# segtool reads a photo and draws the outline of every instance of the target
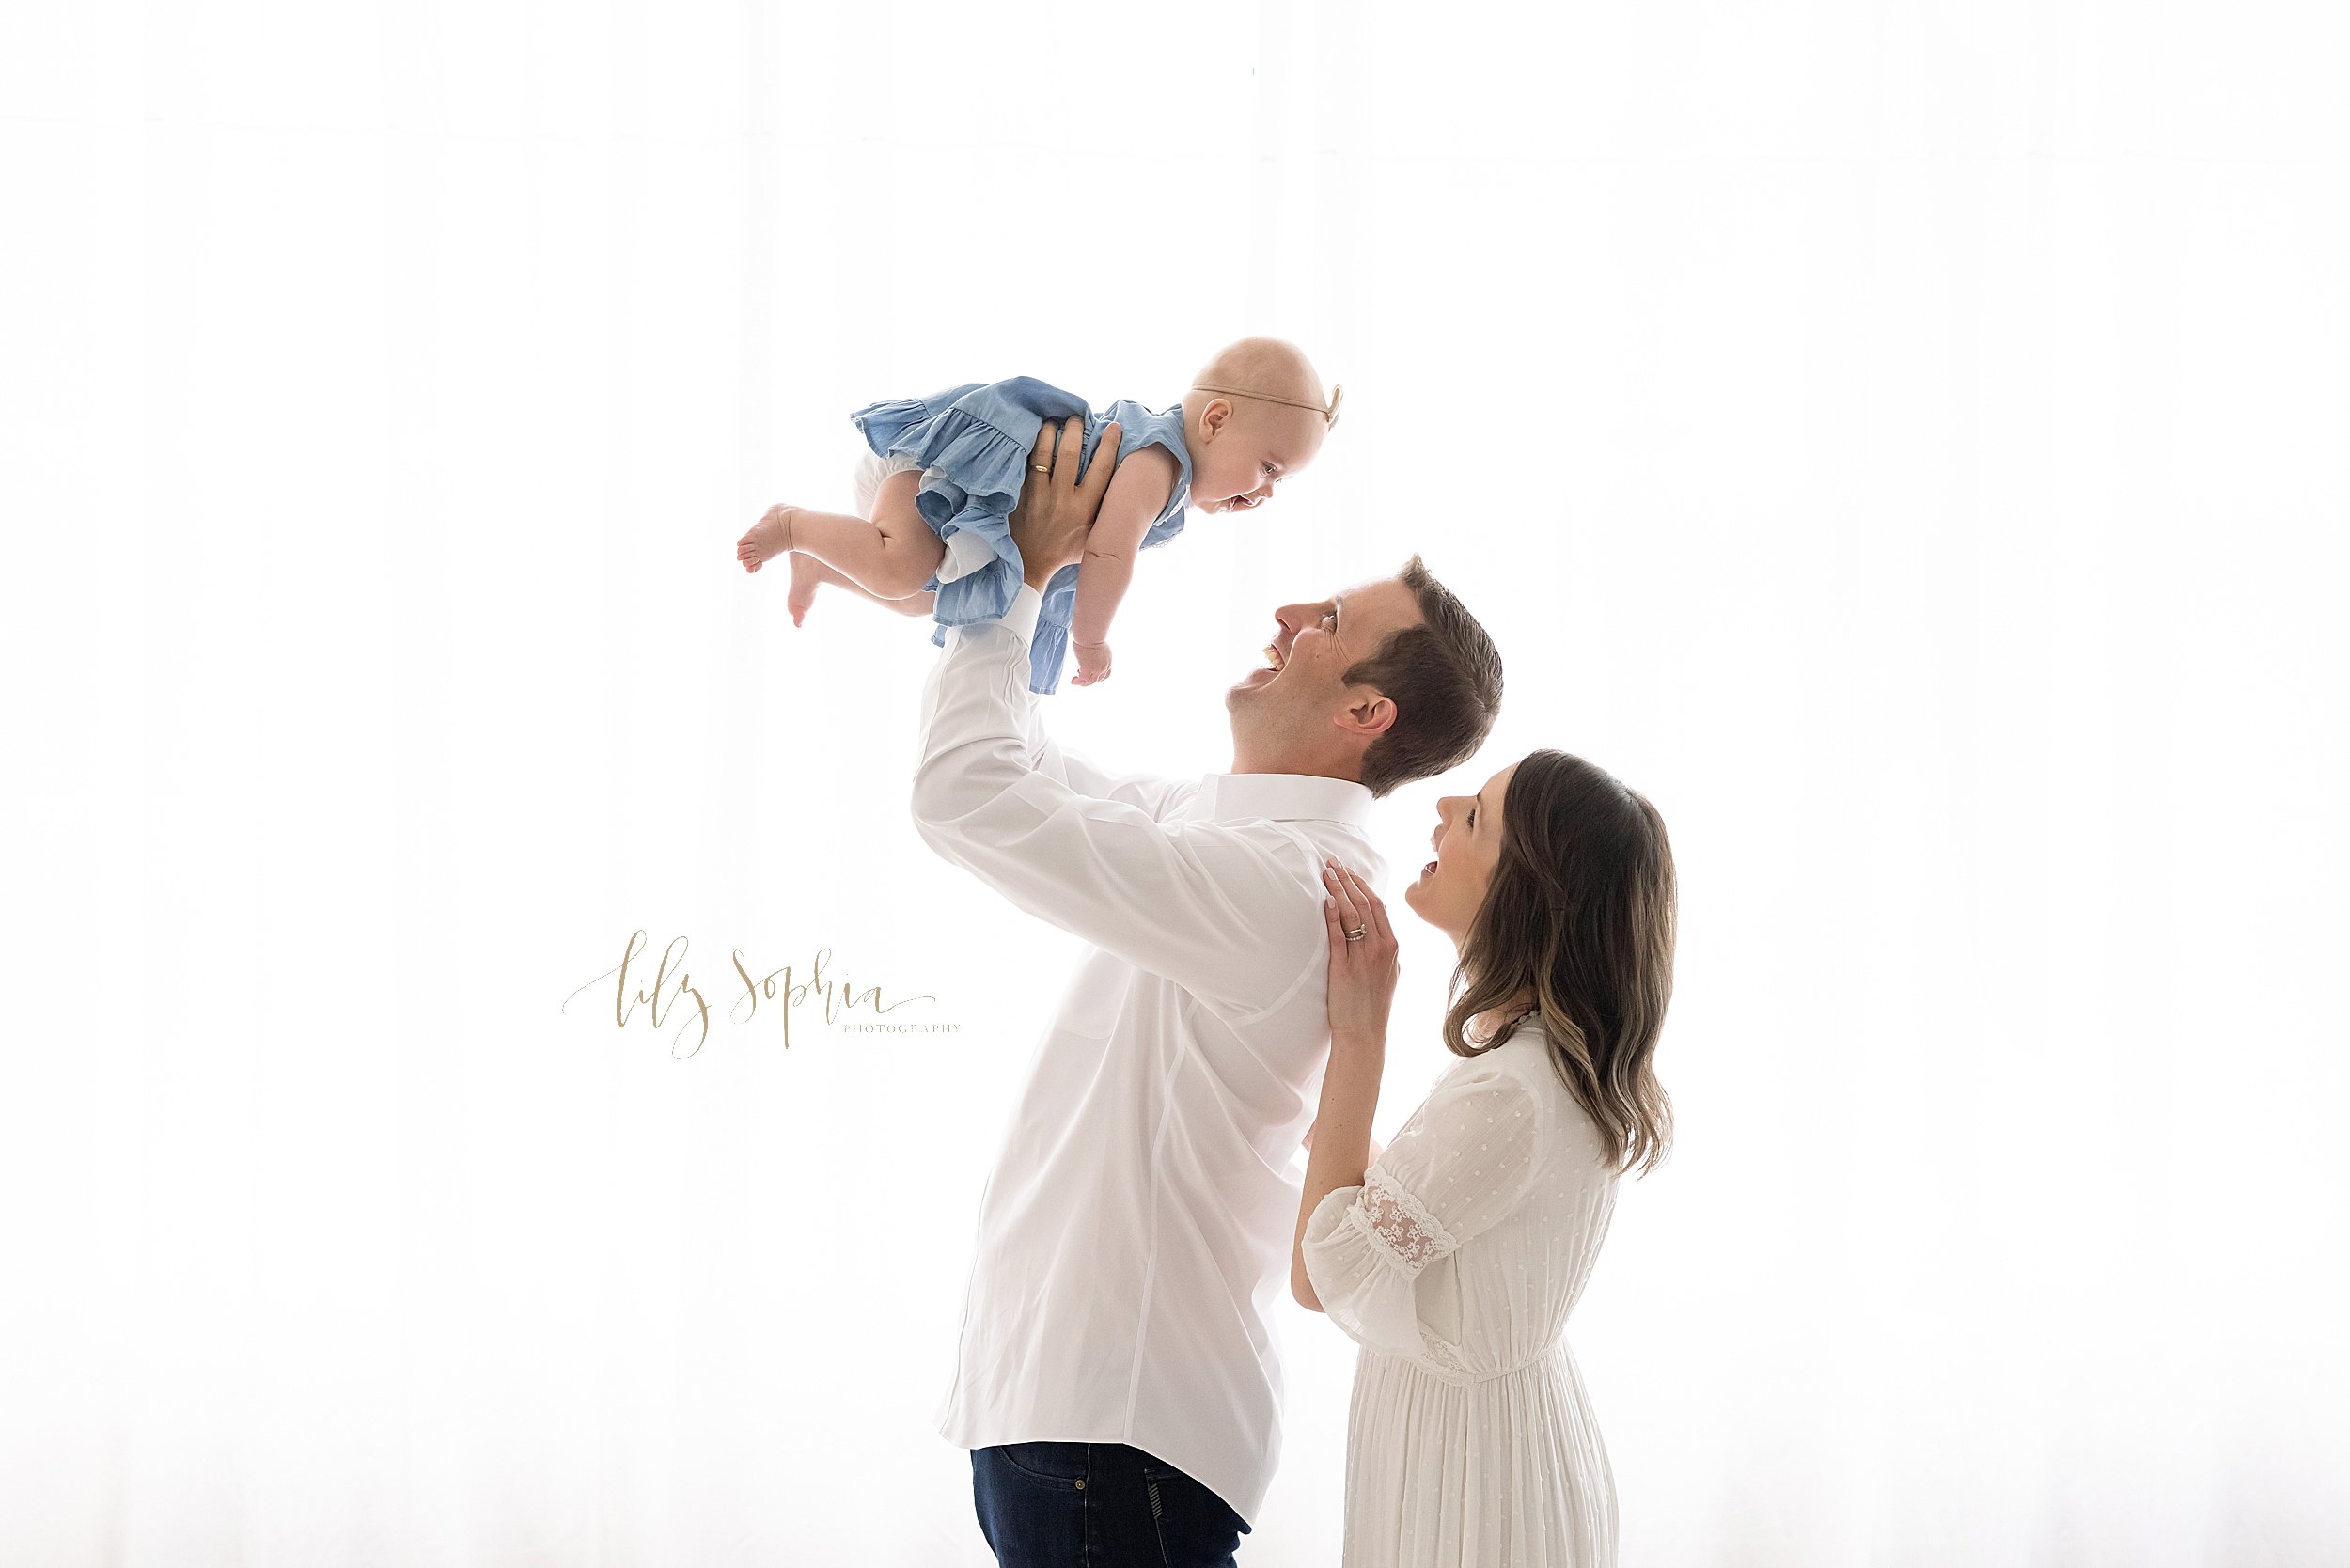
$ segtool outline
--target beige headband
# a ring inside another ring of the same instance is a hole
[[[1326,428],[1333,428],[1342,397],[1342,386],[1334,385],[1328,405],[1277,397],[1241,389],[1195,384],[1193,389],[1232,396],[1246,397],[1286,405],[1307,409],[1324,415]]]

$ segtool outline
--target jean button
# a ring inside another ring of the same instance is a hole
[[[1082,1478],[1077,1478],[1074,1482],[1074,1485],[1075,1489],[1081,1491],[1085,1489],[1086,1485],[1086,1481]]]

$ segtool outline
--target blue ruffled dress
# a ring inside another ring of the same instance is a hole
[[[1167,448],[1179,464],[1178,478],[1166,508],[1141,541],[1145,549],[1164,543],[1182,530],[1189,499],[1191,470],[1181,405],[1157,413],[1127,399],[1096,412],[1073,394],[1029,377],[958,385],[922,399],[887,400],[858,410],[852,417],[876,455],[911,459],[923,468],[916,510],[957,559],[979,563],[947,581],[933,575],[924,587],[935,592],[933,645],[944,646],[948,627],[999,617],[1024,583],[1025,566],[1010,536],[1009,518],[1018,500],[1036,439],[1044,422],[1076,416],[1086,421],[1081,462],[1089,466],[1104,424],[1121,426],[1120,458],[1152,445]],[[1058,571],[1046,585],[1031,650],[1030,690],[1043,695],[1056,691],[1067,652],[1079,566],[1073,562]]]

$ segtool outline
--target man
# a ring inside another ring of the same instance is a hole
[[[1386,868],[1364,836],[1371,799],[1471,757],[1491,729],[1501,693],[1500,659],[1485,632],[1414,558],[1401,574],[1279,609],[1268,663],[1225,692],[1234,748],[1231,771],[1183,781],[1108,775],[1047,738],[1028,686],[1028,649],[1044,583],[1079,552],[1116,461],[1115,425],[1085,465],[1080,420],[1041,433],[1013,531],[1027,580],[1000,619],[953,628],[926,683],[912,813],[924,840],[1025,910],[1093,944],[1039,1048],[1002,1152],[986,1186],[955,1381],[939,1413],[943,1435],[972,1451],[976,1512],[991,1546],[1007,1568],[1107,1562],[1230,1563],[1278,1464],[1282,1377],[1266,1313],[1285,1286],[1300,1191],[1288,1165],[1308,1131],[1328,1050],[1324,860],[1333,856],[1378,882]]]

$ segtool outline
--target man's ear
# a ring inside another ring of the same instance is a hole
[[[1346,726],[1352,730],[1374,739],[1390,728],[1399,715],[1399,710],[1389,698],[1368,687],[1355,688],[1364,694],[1352,700],[1344,711]]]

